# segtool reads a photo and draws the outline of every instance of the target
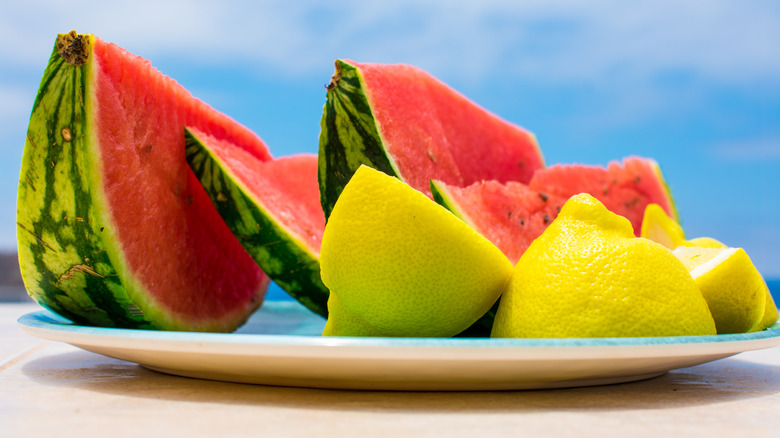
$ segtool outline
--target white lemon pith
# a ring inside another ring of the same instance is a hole
[[[567,201],[559,215],[541,236],[535,240],[518,262],[507,290],[502,297],[493,327],[492,337],[612,337],[702,335],[715,334],[715,326],[705,301],[684,265],[666,248],[650,240],[636,237],[628,220],[609,211],[591,195],[579,194]]]
[[[322,280],[330,290],[329,317],[323,334],[339,336],[394,336],[439,337],[452,336],[467,328],[488,310],[504,290],[512,271],[512,264],[495,246],[451,213],[405,183],[366,166],[358,169],[342,192],[328,220],[323,236],[320,256]]]
[[[673,252],[687,267],[708,304],[716,324],[718,333],[739,333],[748,331],[758,324],[763,317],[766,303],[766,284],[745,251],[740,248],[711,248],[679,246]]]

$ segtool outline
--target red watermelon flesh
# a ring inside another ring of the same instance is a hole
[[[420,191],[430,195],[428,184],[430,179],[440,180],[452,185],[465,186],[487,179],[503,182],[510,181],[528,182],[536,170],[545,167],[542,155],[533,134],[490,113],[426,72],[413,66],[348,62],[358,68],[366,86],[366,94],[386,149],[392,159],[401,179]]]
[[[634,229],[635,234],[639,237],[645,208],[650,203],[659,204],[671,218],[678,219],[673,200],[658,165],[654,160],[640,157],[627,157],[620,163],[616,161],[610,162],[606,167],[596,166],[558,164],[536,173],[529,184],[529,188],[566,199],[578,193],[588,193],[594,196],[611,211],[629,219]]]
[[[317,183],[317,154],[300,154],[282,157],[269,161],[259,160],[246,150],[236,148],[231,142],[216,139],[193,128],[188,128],[195,132],[197,136],[207,141],[209,148],[232,174],[263,207],[285,231],[304,244],[316,258],[319,254],[322,236],[326,224],[319,200],[319,187]]]
[[[129,270],[161,311],[195,324],[209,326],[209,322],[245,318],[248,303],[259,305],[269,280],[245,251],[222,220],[185,161],[184,148],[184,126],[193,126],[215,138],[229,141],[260,160],[269,160],[271,156],[265,144],[252,132],[193,97],[182,87],[153,68],[148,61],[130,54],[122,48],[95,38],[93,56],[95,89],[94,94],[96,135],[101,157],[103,184],[114,231],[121,246],[120,251]]]
[[[431,182],[434,198],[469,224],[499,247],[512,262],[516,263],[534,239],[539,236],[556,217],[564,203],[573,195],[584,192],[594,196],[612,211],[628,218],[638,236],[645,207],[650,203],[658,203],[671,215],[675,214],[674,205],[656,163],[652,160],[630,156],[621,163],[613,162],[606,167],[579,165],[555,165],[537,172],[529,184],[512,183],[502,184],[492,181],[480,182],[464,188],[448,185],[438,181]]]

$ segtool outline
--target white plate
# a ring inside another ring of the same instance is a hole
[[[76,325],[43,310],[22,316],[18,321],[23,331],[34,336],[68,343],[89,351],[139,364],[153,370],[183,376],[216,380],[273,385],[330,388],[400,390],[501,390],[581,386],[625,382],[653,377],[673,369],[695,365],[723,358],[742,352],[780,345],[780,325],[776,324],[766,331],[747,334],[682,337],[554,339],[377,338],[326,338],[319,336],[325,321],[294,302],[266,302],[241,330],[233,334],[177,332],[99,328]]]

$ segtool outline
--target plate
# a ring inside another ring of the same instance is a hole
[[[187,377],[268,385],[348,389],[399,390],[506,390],[584,386],[626,382],[654,377],[673,369],[691,366],[727,357],[742,352],[780,345],[780,325],[776,324],[763,332],[745,334],[677,337],[549,339],[419,338],[368,338],[320,337],[325,321],[294,301],[270,301],[251,317],[247,324],[235,333],[227,334],[117,329],[76,325],[47,311],[25,314],[17,321],[23,331],[36,337],[68,343],[88,351],[139,364],[152,370]]]

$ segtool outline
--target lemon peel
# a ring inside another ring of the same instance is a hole
[[[681,246],[672,251],[689,270],[696,283],[707,302],[714,319],[719,334],[732,333],[740,333],[748,331],[761,321],[765,311],[767,290],[765,282],[747,254],[742,248],[710,248]]]
[[[685,239],[685,234],[681,226],[673,219],[669,217],[661,207],[655,204],[651,204],[646,207],[642,223],[641,236],[662,244],[672,250],[683,247],[691,247],[711,249],[726,249],[730,247],[716,239],[709,237],[699,237],[688,240]],[[766,329],[777,321],[780,315],[770,291],[763,280],[763,305],[764,311],[761,319],[747,331],[753,332]],[[733,310],[719,309],[713,310],[713,315],[720,314],[741,313],[742,316],[735,316],[739,322],[721,322],[718,329],[722,333],[726,330],[730,332],[734,330],[741,331],[747,330],[745,323],[746,313],[755,312],[755,308],[751,310]],[[761,306],[755,303],[762,300],[758,298],[745,298],[753,293],[749,290],[732,290],[730,299],[722,298],[716,298],[713,305],[719,306],[728,301],[741,306],[752,305]],[[751,281],[744,287],[753,288],[758,287],[758,281]],[[677,253],[695,254],[696,250],[681,250]],[[699,258],[697,263],[688,263],[692,267],[704,262],[704,258]],[[713,256],[718,252],[709,252]],[[744,258],[740,254],[737,258]],[[728,277],[723,280],[729,282]],[[715,296],[719,294],[712,291]],[[701,257],[701,253],[695,257]],[[704,292],[706,299],[708,294]],[[730,325],[734,327],[725,328]]]
[[[715,324],[705,301],[684,265],[666,248],[650,240],[636,237],[628,220],[609,211],[591,195],[581,194],[568,199],[558,216],[541,236],[535,240],[517,263],[508,287],[501,299],[492,332],[492,337],[610,337],[700,335],[715,334]]]
[[[497,247],[447,210],[401,181],[364,165],[358,169],[342,192],[327,222],[322,241],[320,256],[322,281],[330,289],[329,316],[323,335],[334,336],[389,336],[450,337],[464,330],[490,309],[504,289],[512,273],[512,264]]]

